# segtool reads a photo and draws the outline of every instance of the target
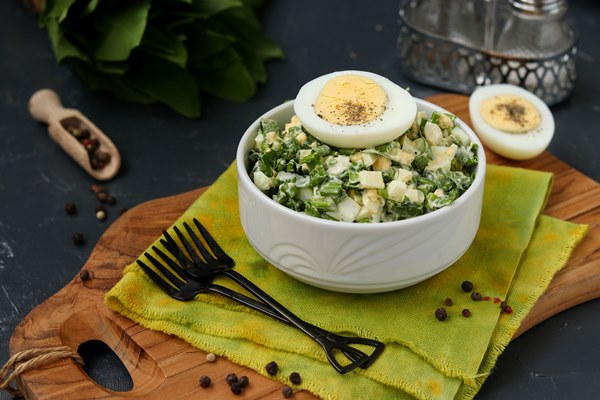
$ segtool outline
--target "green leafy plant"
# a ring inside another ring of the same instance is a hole
[[[226,99],[241,101],[247,100],[255,94],[258,84],[267,81],[266,60],[284,57],[281,48],[263,33],[256,11],[263,5],[261,0],[45,0],[39,15],[39,24],[46,28],[58,62],[70,65],[91,88],[108,91],[122,99],[145,104],[161,102],[184,116],[195,117],[200,115],[200,95],[204,93]]]

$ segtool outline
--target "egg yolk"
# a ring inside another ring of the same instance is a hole
[[[540,125],[541,121],[540,113],[534,105],[522,97],[514,95],[497,95],[482,102],[480,110],[481,115],[486,122],[493,127],[499,130],[510,133],[524,133],[536,128]]]
[[[331,123],[339,125],[357,125],[369,122],[377,118],[385,111],[388,101],[387,95],[384,89],[378,84],[372,80],[362,76],[356,75],[341,75],[333,78],[326,83],[318,97],[314,105],[316,114],[321,118]]]

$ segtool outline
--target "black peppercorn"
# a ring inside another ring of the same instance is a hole
[[[82,269],[79,275],[81,280],[83,281],[87,281],[91,279],[91,273],[86,269]]]
[[[95,208],[96,212],[101,211],[106,212],[106,208],[101,204],[95,206],[97,207]]]
[[[233,382],[235,383],[231,384],[231,390],[235,395],[239,395],[242,391],[242,387],[240,386],[238,382]]]
[[[471,316],[471,311],[468,309],[463,309],[462,311],[462,315],[467,318]]]
[[[475,301],[479,301],[482,300],[482,296],[481,293],[477,292],[473,292],[472,294],[471,292],[471,299]]]
[[[121,207],[119,213],[120,211],[120,215],[121,215],[125,214],[128,210],[127,208],[123,207]]]
[[[435,312],[435,316],[439,321],[443,321],[446,320],[447,316],[447,313],[445,308],[441,307],[442,308],[438,308]]]
[[[464,292],[470,292],[472,289],[473,291],[473,283],[469,281],[464,281],[463,283],[462,281],[461,287]]]
[[[446,298],[444,302],[444,303],[446,306],[450,306],[453,305],[453,300],[450,298]]]
[[[111,157],[109,153],[101,151],[98,151],[96,154],[97,159],[101,162],[105,164],[106,164],[109,162],[110,162]]]
[[[292,372],[289,377],[291,382],[291,383],[296,384],[300,384],[302,380],[300,374],[297,372]]]
[[[96,150],[97,148],[93,143],[89,142],[84,145],[84,146],[86,150],[89,154],[93,154]]]
[[[273,376],[277,374],[279,370],[279,366],[278,365],[275,361],[270,361],[266,366],[266,370],[269,375]]]
[[[226,383],[230,386],[234,385],[233,384],[238,382],[238,378],[236,374],[235,373],[231,373],[227,375],[226,379]]]
[[[116,202],[116,198],[110,195],[108,195],[106,199],[106,202],[110,205],[115,205],[117,201]]]
[[[201,387],[203,388],[207,388],[211,383],[211,379],[209,376],[203,375],[202,377],[201,375],[199,382]]]
[[[249,382],[249,378],[246,376],[241,376],[238,381],[238,385],[242,388],[244,388],[248,386]]]
[[[287,386],[286,386],[282,389],[282,393],[285,398],[289,398],[293,396],[293,390],[291,387]]]
[[[74,244],[79,246],[84,245],[86,241],[85,236],[81,233],[77,232],[72,236],[72,240]]]
[[[105,203],[107,200],[108,194],[106,192],[102,191],[96,194],[97,198],[100,202]]]
[[[66,203],[64,208],[65,208],[66,213],[70,215],[73,215],[77,213],[77,208],[75,204],[70,202],[68,203]]]
[[[95,157],[93,155],[90,159],[90,163],[93,169],[98,170],[98,169],[102,169],[104,165]]]
[[[81,140],[90,138],[91,135],[89,130],[87,128],[83,127],[78,130],[79,132],[79,139],[81,139]]]

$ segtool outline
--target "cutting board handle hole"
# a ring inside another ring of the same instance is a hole
[[[60,343],[77,350],[85,362],[83,368],[78,367],[69,371],[72,380],[76,380],[93,393],[103,392],[102,396],[112,392],[127,392],[128,397],[146,399],[146,395],[154,390],[164,382],[165,376],[162,370],[153,357],[137,343],[135,339],[117,323],[113,319],[116,315],[108,312],[103,308],[89,308],[72,313],[63,321],[59,329]],[[88,398],[99,398],[93,395]]]
[[[83,369],[90,378],[99,385],[111,391],[124,392],[130,391],[133,387],[133,380],[128,370],[120,359],[108,345],[99,340],[90,340],[81,344],[78,349],[78,352],[84,361]]]

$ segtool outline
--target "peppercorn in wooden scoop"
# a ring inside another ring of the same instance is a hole
[[[49,89],[41,89],[33,94],[29,101],[29,112],[35,119],[48,125],[48,131],[52,139],[59,145],[90,175],[95,179],[104,181],[112,179],[118,173],[121,163],[120,155],[115,145],[104,133],[78,110],[63,107],[59,97],[55,92]]]

